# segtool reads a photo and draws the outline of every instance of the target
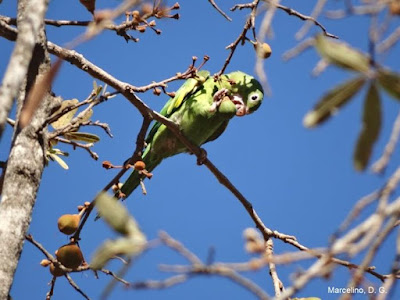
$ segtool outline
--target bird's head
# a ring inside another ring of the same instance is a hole
[[[235,104],[237,116],[242,116],[253,113],[255,111],[259,108],[262,102],[264,94],[263,93],[263,89],[260,83],[253,77],[247,74],[240,71],[236,71],[226,75],[230,84],[231,97],[231,101]]]

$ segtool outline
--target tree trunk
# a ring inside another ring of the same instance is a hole
[[[0,299],[7,299],[10,291],[16,269],[21,253],[25,236],[27,232],[31,219],[32,210],[36,200],[36,195],[40,182],[45,162],[46,140],[46,130],[41,129],[46,119],[58,102],[49,92],[44,98],[34,115],[30,124],[21,130],[18,130],[18,120],[15,125],[13,141],[4,176],[0,209]],[[18,4],[18,36],[11,62],[15,54],[20,61],[16,74],[7,74],[13,69],[7,70],[5,77],[14,75],[20,84],[12,87],[18,91],[8,90],[7,97],[19,94],[17,110],[20,112],[28,91],[38,76],[40,76],[50,68],[50,60],[46,48],[46,39],[43,21],[48,2],[47,0],[20,0]],[[27,72],[23,70],[26,64]],[[0,94],[1,98],[5,94]]]

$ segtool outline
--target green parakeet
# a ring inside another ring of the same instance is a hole
[[[200,71],[195,78],[188,79],[175,94],[165,105],[160,114],[174,121],[179,127],[181,131],[190,141],[199,146],[216,139],[223,133],[232,117],[250,114],[259,108],[263,99],[263,89],[259,82],[251,76],[239,71],[234,72],[220,76],[219,80],[215,81],[208,71]],[[157,121],[151,129],[146,139],[146,147],[142,157],[146,165],[146,170],[150,172],[165,158],[187,151],[187,149],[167,127]],[[134,171],[123,185],[121,191],[127,198],[140,183],[141,175],[136,171]]]

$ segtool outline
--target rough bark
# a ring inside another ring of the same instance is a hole
[[[42,174],[45,162],[46,140],[46,131],[41,129],[46,119],[58,102],[48,93],[43,99],[30,124],[18,132],[18,121],[16,125],[13,142],[5,171],[0,209],[0,299],[7,299],[10,291],[16,269],[21,253],[25,236],[31,220],[31,216]],[[20,0],[18,7],[18,40],[25,29],[32,35],[37,34],[36,43],[32,46],[23,45],[23,51],[30,52],[27,70],[21,81],[22,63],[17,69],[18,75],[12,74],[19,78],[20,82],[17,88],[19,92],[18,101],[18,111],[22,106],[27,92],[34,82],[36,78],[48,70],[50,66],[50,61],[46,46],[46,39],[43,21],[48,0]],[[24,53],[19,59],[28,59],[28,54]],[[30,36],[29,43],[33,42]],[[36,9],[31,9],[32,5]]]
[[[26,76],[29,64],[30,63],[34,47],[39,33],[39,29],[43,22],[44,16],[47,6],[47,0],[37,0],[25,1],[19,1],[18,12],[18,26],[19,32],[18,37],[0,88],[0,138],[4,129],[7,118],[12,106],[13,100],[17,95],[18,90],[23,83]]]

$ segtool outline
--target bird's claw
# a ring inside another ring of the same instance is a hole
[[[210,108],[210,112],[215,112],[218,108],[219,107],[223,100],[227,95],[229,93],[228,89],[224,88],[219,90],[214,94],[213,98],[213,102]]]
[[[199,165],[199,166],[204,164],[207,158],[207,153],[205,149],[201,148],[200,149],[200,155],[197,159],[197,165]]]

